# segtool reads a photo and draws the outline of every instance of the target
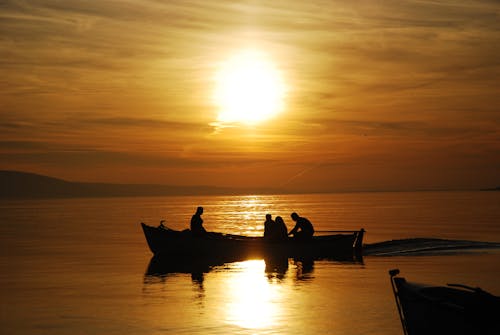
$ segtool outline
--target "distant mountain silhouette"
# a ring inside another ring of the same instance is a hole
[[[238,188],[211,186],[202,185],[196,186],[163,185],[151,184],[124,184],[74,182],[32,173],[25,172],[0,170],[0,199],[47,198],[104,197],[137,196],[157,196],[180,195],[233,195],[256,194],[289,194],[304,193],[303,190],[298,190],[282,188]],[[500,187],[482,189],[482,191],[500,191]],[[305,193],[326,193],[310,190]],[[358,192],[375,192],[372,190],[358,190]],[[423,190],[426,191],[437,191],[435,190]],[[386,192],[395,190],[385,190]],[[327,193],[336,191],[332,190]]]
[[[0,198],[61,198],[84,197],[106,197],[129,196],[153,196],[176,195],[192,195],[241,194],[248,193],[249,190],[211,186],[179,186],[144,184],[124,184],[94,183],[72,182],[37,174],[15,171],[0,171]],[[255,190],[249,193],[272,193],[272,190]]]
[[[500,186],[496,186],[498,187],[490,188],[486,188],[480,190],[482,191],[500,191]]]

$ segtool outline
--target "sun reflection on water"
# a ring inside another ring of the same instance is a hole
[[[244,328],[251,329],[259,329],[271,327],[276,323],[280,314],[279,293],[279,287],[270,283],[264,275],[265,263],[263,260],[251,260],[235,264],[236,273],[232,280],[228,283],[228,293],[231,298],[225,309],[227,313],[226,317],[226,321],[231,324]]]
[[[275,213],[277,210],[276,201],[276,197],[272,196],[248,195],[233,197],[229,200],[221,201],[215,210],[220,211],[220,215],[213,217],[218,221],[219,225],[218,229],[227,233],[251,236],[262,236],[263,232],[265,217],[266,213]]]

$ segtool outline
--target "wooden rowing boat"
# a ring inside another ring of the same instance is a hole
[[[476,334],[487,335],[500,334],[500,324],[497,318],[500,316],[500,297],[495,296],[481,289],[459,284],[449,284],[445,286],[432,286],[413,283],[407,281],[401,277],[397,277],[399,269],[390,270],[391,283],[403,328],[404,335],[441,335],[445,334],[462,335],[469,335]]]
[[[309,240],[299,241],[293,238],[288,238],[284,240],[267,240],[262,237],[253,237],[216,233],[208,233],[202,236],[194,236],[189,230],[179,231],[160,226],[154,227],[141,223],[147,243],[152,253],[156,256],[175,258],[179,259],[200,258],[240,259],[271,256],[325,258],[334,257],[360,257],[362,253],[362,245],[364,233],[364,229],[321,236],[314,236]]]

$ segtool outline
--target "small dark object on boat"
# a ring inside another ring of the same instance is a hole
[[[399,273],[398,269],[388,271],[391,277],[391,283],[403,329],[404,335],[442,335],[446,334],[461,335],[477,334],[486,335],[500,334],[500,324],[498,319],[500,315],[500,297],[491,294],[481,289],[459,284],[447,284],[447,286],[432,286],[413,283],[407,281],[401,277],[397,277]]]
[[[175,259],[186,259],[203,257],[210,258],[217,257],[246,258],[257,257],[261,258],[270,255],[293,257],[333,258],[360,259],[362,255],[362,244],[364,233],[364,229],[357,231],[345,231],[330,235],[313,236],[309,241],[297,241],[290,237],[285,240],[270,241],[260,237],[254,237],[217,233],[207,233],[201,236],[191,234],[190,230],[178,231],[166,227],[160,228],[151,226],[141,223],[148,246],[154,255],[160,255],[164,258],[169,257]]]

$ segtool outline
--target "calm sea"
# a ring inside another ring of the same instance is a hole
[[[500,296],[500,250],[481,242],[500,242],[500,192],[416,192],[412,193],[362,193],[307,195],[113,198],[16,201],[0,201],[0,334],[310,334],[403,334],[387,271],[397,267],[408,280],[435,284],[460,283],[480,287]],[[170,228],[185,229],[195,208],[200,205],[205,207],[204,219],[207,230],[249,235],[262,235],[264,214],[282,215],[291,229],[290,212],[295,211],[310,219],[318,230],[366,229],[367,254],[361,262],[316,261],[306,264],[292,260],[277,268],[258,259],[212,267],[202,274],[179,268],[178,272],[150,273],[148,267],[152,256],[146,245],[139,222],[157,225],[162,218]],[[379,242],[387,242],[389,249],[369,249]],[[481,249],[469,249],[473,241],[480,242]],[[438,242],[427,238],[447,239]]]

